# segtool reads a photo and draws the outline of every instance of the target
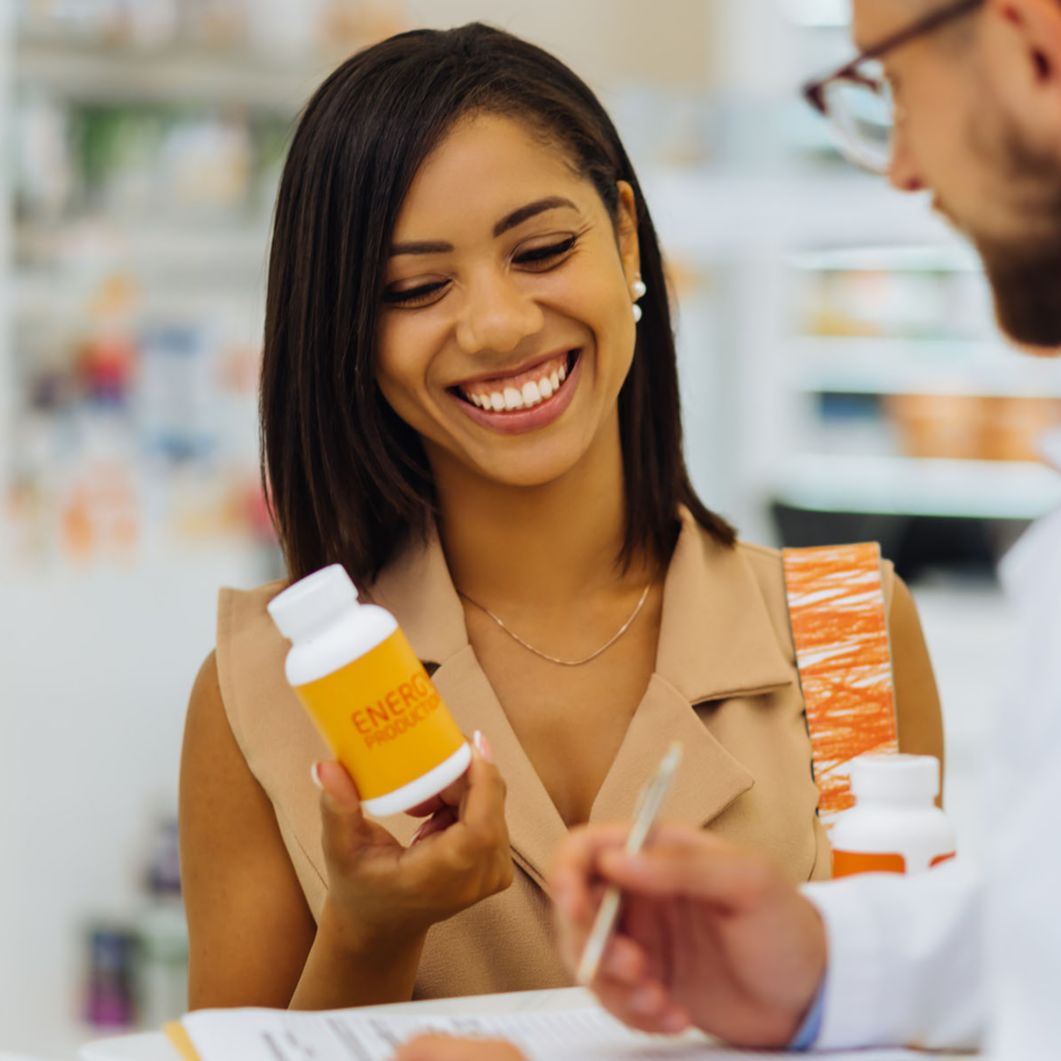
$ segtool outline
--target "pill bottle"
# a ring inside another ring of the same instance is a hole
[[[405,811],[435,795],[462,775],[472,759],[467,742],[393,617],[386,609],[359,601],[356,587],[343,567],[335,563],[292,584],[266,606],[281,633],[293,643],[284,664],[287,679],[310,714],[337,760],[346,768],[358,788],[364,811],[380,817]]]
[[[851,760],[851,788],[857,805],[838,815],[832,827],[830,838],[833,850],[833,877],[840,877],[869,872],[921,873],[955,856],[955,835],[949,820],[934,803],[940,788],[939,762],[935,757],[903,754],[868,754]]]

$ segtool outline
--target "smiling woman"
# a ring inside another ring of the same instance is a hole
[[[673,739],[686,751],[666,814],[764,850],[793,882],[829,872],[778,553],[746,544],[694,494],[684,466],[674,341],[661,250],[634,171],[609,118],[588,88],[553,56],[498,30],[476,26],[402,34],[349,59],[308,103],[284,169],[272,246],[261,404],[264,469],[291,579],[333,562],[343,563],[364,593],[394,613],[460,724],[484,735],[467,778],[414,816],[369,823],[349,779],[327,752],[283,678],[284,645],[264,609],[283,584],[221,595],[217,650],[204,664],[190,702],[182,775],[182,857],[191,935],[192,1004],[318,1007],[553,986],[568,982],[551,944],[544,872],[569,826],[589,820],[628,819],[641,786]],[[941,754],[938,701],[911,597],[885,570],[902,749]]]

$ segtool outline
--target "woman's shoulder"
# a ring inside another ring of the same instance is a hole
[[[278,686],[277,680],[283,678],[283,665],[287,644],[268,614],[267,604],[288,584],[286,580],[277,580],[249,589],[221,588],[218,599],[216,653],[218,677],[223,699],[230,714],[246,699],[244,694],[250,685],[256,695]]]
[[[775,614],[787,614],[788,607],[785,568],[785,549],[763,545],[740,538],[731,546],[725,546],[718,543],[705,528],[696,528],[707,559],[729,552],[734,561],[750,573],[771,612]],[[898,580],[892,561],[880,558],[881,579],[886,608],[890,609]]]
[[[275,631],[267,610],[268,603],[290,584],[287,579],[278,579],[250,588],[221,587],[218,597],[218,632],[220,641],[222,632],[231,635],[266,630]]]

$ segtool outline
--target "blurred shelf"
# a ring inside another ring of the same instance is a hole
[[[69,98],[102,103],[240,104],[263,107],[294,115],[333,64],[326,57],[304,62],[234,49],[211,49],[175,44],[151,49],[34,35],[15,36],[14,69],[16,85],[44,88]]]
[[[925,339],[852,338],[807,336],[795,339],[786,359],[791,368],[790,382],[797,390],[814,393],[923,394],[1061,398],[1061,362],[1033,358],[1018,353],[998,342],[966,340]]]
[[[861,261],[888,260],[891,254],[899,261],[907,246],[915,248],[913,260],[932,261],[931,255],[952,262],[972,257],[946,223],[926,207],[924,197],[898,195],[883,180],[852,171],[823,168],[784,175],[719,171],[648,171],[642,183],[666,252],[697,259],[763,254],[801,268],[844,268],[842,257],[847,253]],[[839,246],[863,248],[887,243],[904,245],[896,252],[890,247],[874,253],[861,250],[790,255],[791,247]],[[861,268],[888,268],[883,264]]]
[[[895,241],[886,243],[878,237],[879,246],[847,246],[798,252],[787,257],[793,269],[818,272],[826,271],[921,272],[965,272],[982,273],[982,265],[974,250],[967,243],[944,226],[951,238],[944,242],[927,245],[896,245]],[[915,197],[906,201],[923,202]],[[894,196],[894,192],[888,188],[888,196]]]
[[[59,231],[30,225],[17,226],[14,233],[15,279],[29,294],[47,284],[62,286],[65,279],[118,269],[131,271],[139,281],[172,280],[204,287],[263,287],[267,268],[269,234],[267,228],[251,224],[220,223],[212,226],[205,220],[164,225],[131,218],[92,227],[74,234],[65,229]]]
[[[1027,520],[1038,518],[1061,505],[1061,476],[1044,464],[1018,462],[928,459],[872,456],[802,455],[785,461],[773,482],[773,499],[783,504],[808,511]]]

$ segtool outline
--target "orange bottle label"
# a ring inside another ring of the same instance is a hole
[[[874,854],[834,850],[832,863],[833,877],[837,878],[866,873],[889,873],[906,874],[906,864],[903,855],[892,853]]]
[[[326,677],[297,687],[295,691],[307,708],[335,756],[349,771],[363,800],[380,797],[416,780],[458,751],[465,739],[401,630],[397,630],[367,654]]]

